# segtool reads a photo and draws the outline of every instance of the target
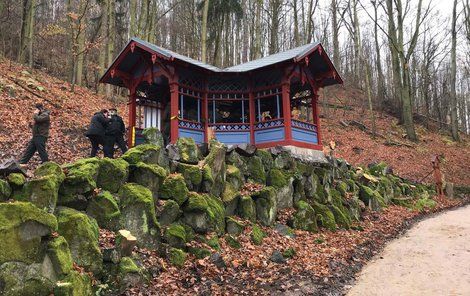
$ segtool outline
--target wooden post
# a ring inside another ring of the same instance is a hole
[[[208,89],[207,80],[206,78],[204,85],[204,91],[202,101],[202,116],[204,123],[204,140],[207,144],[208,143],[210,139],[209,140],[208,134],[209,124],[208,113],[209,115],[208,108]]]
[[[313,94],[312,103],[314,119],[317,129],[317,137],[318,145],[322,146],[321,140],[320,121],[319,115],[318,96],[319,98],[318,91],[318,87],[317,89],[316,87],[312,89],[314,93]]]
[[[129,89],[130,93],[129,100],[129,113],[128,140],[128,145],[129,147],[133,147],[135,142],[134,135],[135,137],[134,131],[136,124],[136,91],[137,85],[131,84],[130,88]]]
[[[282,82],[282,95],[283,109],[283,113],[285,129],[285,140],[287,141],[291,141],[292,139],[291,116],[290,103],[290,83],[291,82],[286,79]]]
[[[170,142],[174,144],[177,141],[179,133],[178,128],[179,130],[179,116],[178,112],[179,100],[179,92],[178,88],[179,88],[177,76],[175,75],[172,80],[170,84],[170,120]]]
[[[252,145],[256,145],[255,140],[254,126],[255,120],[255,103],[253,87],[251,83],[250,82],[249,91],[249,115],[250,135],[250,141]]]

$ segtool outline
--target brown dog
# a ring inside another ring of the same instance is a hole
[[[436,186],[436,191],[439,196],[444,196],[443,183],[443,175],[440,168],[441,156],[439,155],[434,155],[431,161],[433,169],[433,175]]]

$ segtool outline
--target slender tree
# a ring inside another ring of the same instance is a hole
[[[20,45],[19,47],[18,62],[26,64],[30,67],[34,66],[33,65],[33,46],[34,34],[35,4],[35,0],[23,0],[22,20],[21,27]]]
[[[457,20],[457,0],[454,0],[453,7],[452,15],[451,36],[451,54],[450,87],[450,91],[451,125],[451,130],[452,136],[455,141],[459,141],[458,124],[457,100],[456,85],[456,73],[457,69],[456,60],[457,38],[457,32],[456,28]]]

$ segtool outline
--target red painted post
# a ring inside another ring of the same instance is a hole
[[[284,80],[282,84],[282,95],[283,109],[283,113],[285,129],[285,140],[289,141],[292,140],[291,116],[290,99],[290,81],[289,81],[285,79]]]
[[[250,140],[251,144],[255,145],[256,144],[255,141],[254,125],[255,121],[255,102],[253,88],[250,84],[249,89],[249,115],[250,135]]]
[[[208,95],[207,78],[204,85],[204,91],[202,101],[202,117],[204,121],[204,142],[208,143],[208,130],[209,126],[208,109]]]
[[[136,85],[132,84],[129,89],[130,93],[129,100],[129,113],[128,140],[128,146],[133,148],[135,141],[134,137],[135,135],[133,131],[134,131],[136,123]]]
[[[314,120],[317,127],[317,137],[318,145],[322,146],[321,137],[321,133],[320,128],[321,130],[320,123],[319,113],[318,98],[318,88],[315,88],[313,89],[314,93],[312,103],[314,110]]]
[[[172,143],[176,143],[179,134],[178,127],[179,116],[178,112],[179,100],[179,94],[178,89],[179,87],[176,76],[171,80],[170,87],[170,138],[170,142]]]

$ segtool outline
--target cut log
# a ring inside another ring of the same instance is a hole
[[[116,245],[121,255],[121,257],[131,256],[133,248],[135,247],[137,243],[137,239],[127,230],[119,230],[116,239]]]

